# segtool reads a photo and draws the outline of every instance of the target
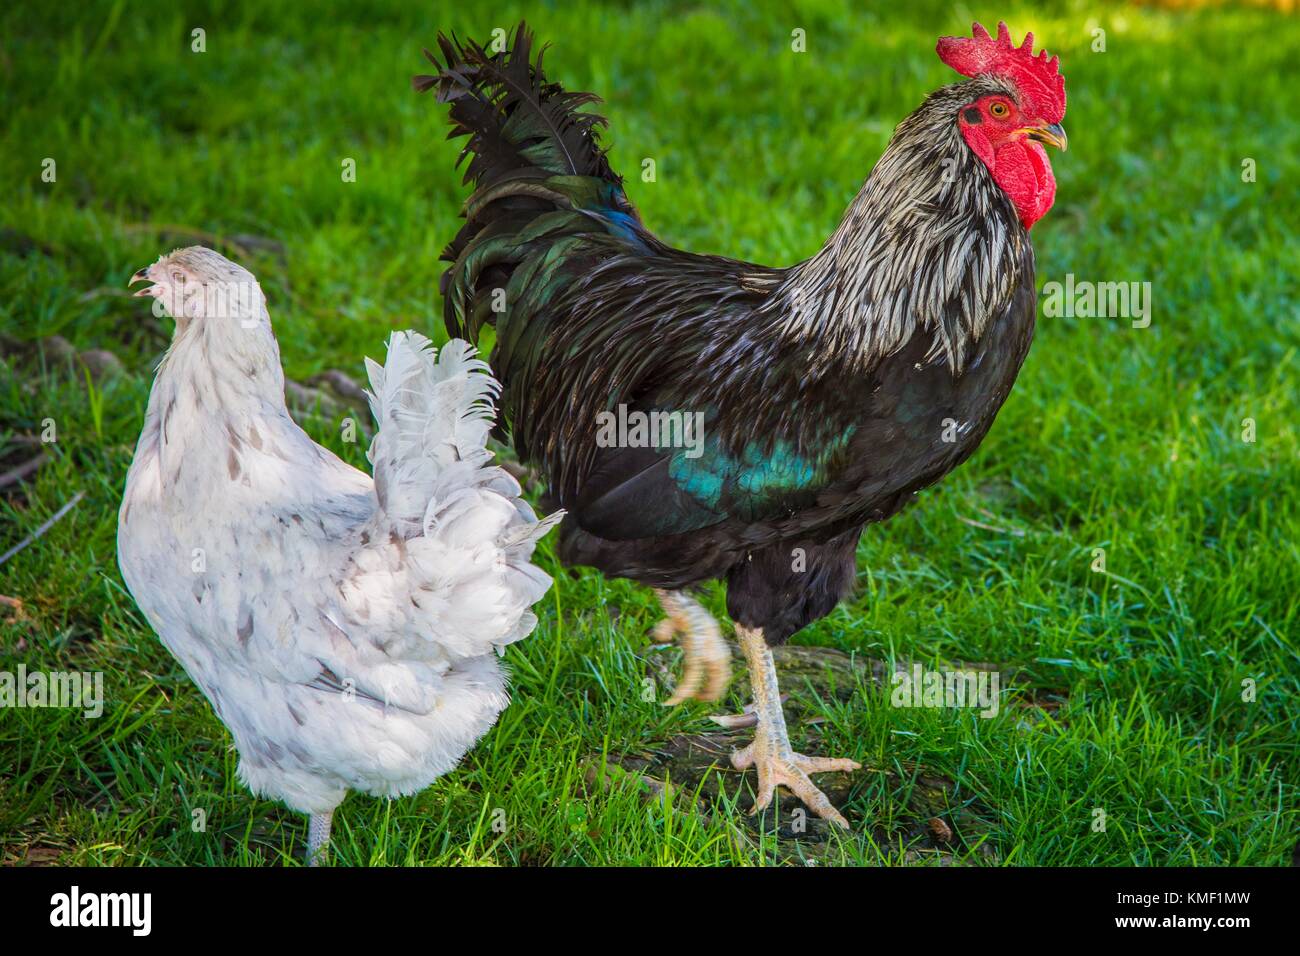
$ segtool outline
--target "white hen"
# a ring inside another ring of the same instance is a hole
[[[497,385],[468,344],[453,340],[436,355],[427,338],[411,331],[391,335],[385,367],[367,360],[378,432],[369,449],[374,481],[311,440],[288,415],[278,349],[260,288],[251,274],[208,248],[194,247],[175,252],[133,276],[154,283],[136,294],[158,297],[177,322],[172,344],[158,369],[119,515],[118,552],[123,578],[152,627],[209,699],[239,748],[239,775],[252,790],[310,814],[308,858],[314,863],[328,838],[331,813],[350,789],[390,797],[417,791],[452,769],[509,702],[496,651],[530,634],[537,621],[530,608],[549,588],[550,577],[528,562],[537,541],[560,516],[538,521],[511,475],[492,465],[486,445]]]

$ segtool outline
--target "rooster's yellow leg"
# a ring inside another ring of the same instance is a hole
[[[675,705],[692,698],[708,701],[719,699],[726,690],[730,677],[730,654],[717,623],[704,607],[683,592],[655,589],[656,594],[666,614],[655,630],[656,639],[665,642],[679,636],[685,659],[683,673],[666,705]]]
[[[860,770],[860,764],[850,759],[811,757],[795,752],[791,749],[780,697],[777,677],[772,655],[761,630],[737,626],[736,633],[748,663],[753,691],[753,713],[757,719],[755,739],[752,743],[732,755],[732,764],[740,771],[753,766],[757,769],[759,785],[753,812],[761,811],[771,803],[777,786],[784,786],[821,817],[846,829],[848,824],[822,791],[815,786],[809,777],[810,773]]]

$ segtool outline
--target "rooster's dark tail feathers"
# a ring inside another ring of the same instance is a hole
[[[529,299],[545,300],[565,284],[562,253],[593,232],[607,240],[637,241],[641,225],[599,143],[598,133],[606,119],[581,107],[601,101],[592,93],[568,91],[546,80],[542,70],[544,47],[532,58],[533,37],[523,21],[501,51],[492,53],[476,43],[438,35],[439,54],[423,51],[439,72],[412,78],[416,91],[436,90],[437,100],[450,105],[451,138],[468,137],[458,162],[468,161],[464,182],[475,187],[462,210],[467,221],[441,255],[450,264],[439,283],[445,299],[445,316],[449,334],[475,339],[483,324],[498,324],[486,291],[507,288],[515,305],[526,306]],[[526,290],[517,274],[522,270],[533,286]]]
[[[469,136],[459,161],[471,156],[464,181],[483,189],[515,175],[542,176],[593,176],[618,184],[622,180],[612,172],[598,141],[598,130],[607,124],[603,116],[582,111],[580,107],[601,102],[594,93],[565,91],[558,83],[547,83],[541,65],[547,47],[543,46],[532,61],[533,35],[522,21],[505,48],[492,54],[473,41],[461,42],[440,32],[437,41],[441,56],[424,49],[424,53],[439,73],[412,77],[413,88],[421,92],[436,88],[438,101],[451,104],[450,115],[453,129],[448,138]]]

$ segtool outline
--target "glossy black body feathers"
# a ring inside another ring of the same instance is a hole
[[[889,518],[973,452],[992,424],[1029,350],[1036,312],[1032,248],[1011,204],[956,133],[956,110],[968,96],[999,85],[985,76],[935,92],[903,125],[824,249],[809,260],[783,270],[672,249],[646,230],[597,141],[603,119],[579,109],[596,98],[564,91],[544,78],[522,24],[508,50],[496,55],[440,37],[439,73],[415,81],[450,105],[454,136],[468,134],[466,223],[444,253],[445,318],[450,333],[475,337],[489,323],[497,332],[490,364],[503,385],[502,414],[520,456],[541,468],[556,504],[569,510],[561,529],[561,558],[659,587],[682,588],[712,578],[727,579],[729,614],[778,642],[830,611],[854,580],[854,548],[864,525]],[[621,412],[695,417],[703,429],[692,447],[601,442],[601,416]]]

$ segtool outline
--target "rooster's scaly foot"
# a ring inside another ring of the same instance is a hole
[[[787,744],[785,748],[774,753],[767,748],[759,746],[759,739],[731,755],[733,767],[740,770],[756,767],[759,780],[759,787],[752,813],[760,812],[771,804],[777,786],[784,786],[819,816],[845,829],[849,829],[849,823],[830,802],[829,798],[812,782],[809,775],[813,773],[838,771],[847,772],[858,770],[861,766],[858,762],[843,758],[810,757],[791,750]]]
[[[838,771],[847,772],[861,769],[858,762],[844,758],[810,757],[793,751],[789,741],[772,655],[760,630],[738,627],[737,634],[749,664],[754,696],[752,707],[756,728],[755,741],[731,755],[733,766],[741,771],[753,766],[757,771],[759,785],[752,813],[757,813],[770,805],[778,786],[784,786],[819,816],[845,829],[849,829],[849,824],[820,789],[813,784],[809,775],[813,773]]]
[[[657,595],[667,615],[655,628],[656,641],[666,642],[679,637],[685,660],[682,674],[671,697],[666,701],[666,705],[676,705],[692,698],[708,701],[716,700],[725,693],[730,677],[730,653],[717,624],[704,608],[682,592],[657,590]]]

